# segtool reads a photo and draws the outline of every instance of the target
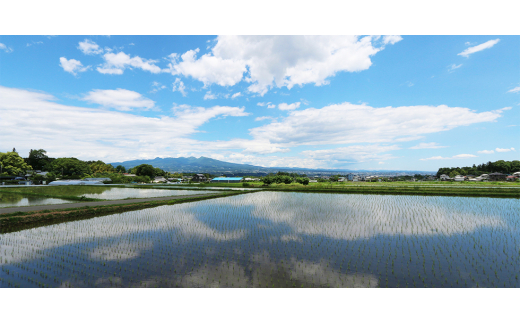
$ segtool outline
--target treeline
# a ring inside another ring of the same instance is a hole
[[[12,152],[0,153],[0,176],[22,176],[31,171],[40,170],[44,172],[49,172],[44,176],[35,173],[30,179],[35,183],[45,181],[50,182],[56,180],[56,178],[65,179],[97,178],[99,177],[110,178],[114,184],[119,183],[144,182],[150,182],[157,176],[172,177],[178,174],[172,174],[161,169],[153,167],[152,165],[144,164],[128,169],[120,165],[115,167],[100,160],[96,161],[83,161],[73,157],[63,158],[52,158],[47,156],[47,152],[43,149],[31,149],[27,158],[21,158],[14,147]],[[137,176],[124,176],[126,172],[136,175]]]
[[[520,171],[520,161],[516,160],[510,161],[499,160],[495,162],[489,162],[476,165],[474,163],[472,167],[451,167],[440,168],[437,173],[437,177],[443,174],[449,175],[451,177],[458,175],[474,175],[478,176],[482,174],[487,174],[497,172],[505,174],[509,174],[514,173]]]
[[[280,172],[276,173],[278,174],[270,174],[263,178],[262,179],[263,183],[267,185],[269,185],[275,183],[279,184],[281,183],[290,184],[294,182],[296,182],[304,185],[308,185],[309,183],[309,178],[304,175],[303,176],[296,173]]]

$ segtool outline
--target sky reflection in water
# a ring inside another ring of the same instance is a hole
[[[155,208],[60,224],[0,235],[1,259],[0,286],[107,287],[113,286],[132,287],[406,287],[518,287],[517,273],[520,268],[517,214],[520,214],[520,200],[512,199],[295,193],[279,192],[259,192],[244,195]]]

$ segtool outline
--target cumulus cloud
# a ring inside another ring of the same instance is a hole
[[[196,79],[204,83],[205,86],[214,83],[223,86],[227,86],[234,85],[239,82],[246,71],[245,64],[241,61],[230,59],[224,59],[220,57],[208,54],[204,55],[197,60],[196,56],[200,49],[191,50],[180,56],[176,54],[170,55],[171,62],[169,65],[170,72],[174,75],[182,75]]]
[[[101,159],[108,162],[135,159],[175,156],[181,152],[199,151],[206,156],[213,148],[211,142],[201,142],[188,138],[189,135],[196,133],[201,125],[216,117],[240,117],[249,115],[244,108],[220,106],[208,108],[183,106],[174,108],[171,116],[147,117],[110,110],[69,106],[53,102],[56,98],[48,94],[0,86],[0,116],[0,129],[2,129],[2,143],[11,143],[20,151],[28,151],[36,145],[45,148],[51,156],[72,156],[82,159]]]
[[[492,154],[495,152],[492,150],[481,150],[483,151],[479,151],[476,153],[483,154]]]
[[[398,35],[387,35],[383,37],[383,42],[386,46],[386,44],[390,44],[392,45],[402,40],[402,37]]]
[[[4,50],[7,53],[13,52],[13,49],[10,47],[9,47],[2,43],[0,43],[0,50]]]
[[[496,148],[496,150],[495,148],[496,152],[506,152],[515,151],[515,148]]]
[[[300,107],[300,102],[290,104],[284,103],[279,104],[278,107],[281,110],[294,110]]]
[[[172,90],[173,92],[178,91],[182,94],[182,96],[186,97],[187,94],[186,89],[184,84],[181,80],[180,78],[176,78],[175,83],[174,81]]]
[[[171,62],[169,66],[170,72],[175,75],[182,75],[199,80],[206,86],[210,84],[217,84],[223,86],[232,86],[243,80],[251,84],[247,90],[263,95],[272,87],[286,87],[290,89],[294,86],[312,83],[318,86],[328,84],[327,78],[334,76],[337,72],[357,72],[368,69],[372,64],[371,57],[384,48],[375,46],[376,37],[368,36],[364,37],[350,36],[219,36],[210,53],[205,54],[198,58],[199,49],[191,50],[181,55],[175,53],[170,56]],[[393,44],[402,39],[398,36],[384,36],[382,45]]]
[[[147,98],[136,92],[119,88],[115,90],[101,90],[97,89],[89,92],[86,96],[83,97],[83,100],[88,102],[98,104],[102,106],[114,108],[120,111],[130,111],[135,108],[147,110],[154,108],[155,102]]]
[[[233,99],[238,98],[236,97],[242,96],[241,92],[238,92],[234,94],[230,97]]]
[[[91,68],[90,67],[90,66],[83,67],[82,63],[80,61],[73,59],[68,60],[64,57],[60,57],[60,65],[64,70],[65,71],[70,73],[76,76],[78,72],[84,72]]]
[[[476,46],[470,47],[466,49],[462,52],[456,55],[467,57],[472,54],[483,50],[492,47],[500,41],[500,39],[496,39],[494,40],[490,40],[486,42]]]
[[[131,57],[127,54],[123,52],[116,53],[118,54],[110,53],[105,53],[103,56],[105,62],[102,66],[97,68],[97,72],[104,74],[122,74],[126,68],[139,68],[146,71],[156,74],[161,72],[161,68],[153,64],[158,61],[153,60],[149,60],[143,59],[138,56]]]
[[[478,156],[470,154],[460,154],[450,157],[446,157],[438,156],[421,159],[420,160],[424,161],[429,160],[433,160],[452,159],[462,159],[469,158],[478,157]]]
[[[520,92],[520,86],[519,86],[517,87],[516,87],[508,91],[508,93],[516,93]]]
[[[87,39],[86,38],[83,42],[79,42],[79,44],[77,48],[81,50],[84,54],[88,55],[92,55],[99,54],[103,52],[103,49],[99,47],[96,43],[91,40]]]
[[[415,146],[408,148],[411,149],[432,149],[445,148],[449,146],[438,146],[440,145],[434,142],[429,142],[431,143],[421,143]]]

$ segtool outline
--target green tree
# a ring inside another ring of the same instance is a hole
[[[0,157],[1,173],[4,175],[18,175],[22,174],[25,175],[25,171],[32,169],[32,167],[26,163],[22,157],[20,157],[16,151],[8,152],[4,153],[0,152]]]
[[[90,161],[86,163],[90,166],[91,171],[94,173],[112,173],[115,171],[114,167],[110,164],[105,164],[103,161],[100,160],[96,161]]]
[[[45,154],[48,153],[43,149],[31,149],[28,157],[26,160],[27,164],[31,166],[34,169],[39,170],[43,170],[47,165],[50,161],[49,157]]]
[[[150,178],[154,178],[155,176],[155,170],[153,166],[148,164],[142,164],[133,168],[132,171],[138,176],[147,176]]]
[[[163,176],[167,173],[165,171],[159,168],[154,168],[154,175],[157,176]]]
[[[63,174],[64,177],[73,178],[78,178],[92,173],[91,169],[87,163],[87,162],[82,161],[72,157],[73,158],[58,158],[53,161],[50,166],[52,172],[56,174]]]
[[[115,168],[116,172],[121,173],[126,173],[126,170],[124,166],[120,165],[119,165]]]

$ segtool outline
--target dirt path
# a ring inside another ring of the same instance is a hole
[[[111,200],[95,202],[86,202],[74,203],[58,204],[31,206],[0,208],[0,214],[12,213],[21,211],[22,212],[28,212],[46,210],[55,210],[73,208],[77,208],[87,206],[92,206],[90,207],[99,206],[112,205],[129,204],[142,202],[170,200],[197,197],[203,196],[220,195],[216,192],[215,194],[210,193],[206,194],[186,195],[166,197],[148,198],[135,199],[117,200]]]

